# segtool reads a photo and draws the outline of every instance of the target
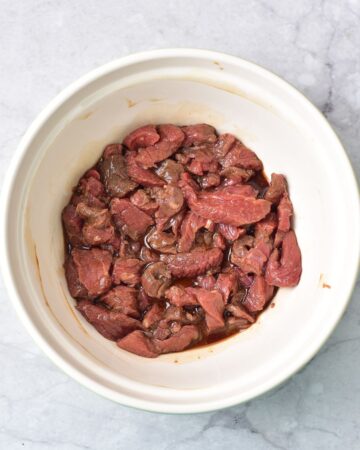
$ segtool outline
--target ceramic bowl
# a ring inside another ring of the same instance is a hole
[[[304,365],[318,351],[339,320],[350,297],[356,277],[359,257],[359,198],[354,175],[343,148],[325,118],[306,98],[284,81],[260,67],[235,57],[203,50],[170,49],[141,53],[116,60],[86,75],[59,94],[33,123],[22,140],[9,170],[2,194],[1,230],[1,261],[5,282],[18,313],[32,336],[49,357],[69,375],[97,393],[122,404],[158,412],[187,413],[220,409],[248,400],[278,385]],[[114,342],[105,339],[80,316],[68,291],[63,271],[64,245],[60,214],[81,174],[97,160],[106,144],[121,141],[130,130],[148,122],[188,124],[202,122],[211,123],[219,132],[232,132],[257,153],[264,164],[266,173],[277,172],[286,174],[296,214],[295,227],[303,258],[303,273],[300,284],[296,288],[280,289],[275,298],[275,307],[267,309],[250,329],[214,345],[151,359],[142,358],[119,349]]]

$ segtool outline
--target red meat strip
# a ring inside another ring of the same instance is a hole
[[[183,193],[179,187],[170,185],[167,185],[163,188],[158,188],[154,189],[154,195],[159,208],[156,212],[155,216],[157,220],[157,225],[159,222],[162,226],[169,218],[177,214],[181,209],[183,205],[184,201]]]
[[[219,224],[218,229],[219,233],[226,239],[230,241],[234,241],[245,234],[246,232],[245,228],[236,227],[232,225],[224,224]]]
[[[112,256],[109,251],[93,248],[89,250],[73,248],[71,255],[68,259],[68,263],[66,269],[67,280],[71,295],[74,297],[86,296],[90,298],[94,298],[109,290],[111,283],[111,279],[109,272],[112,260]]]
[[[133,286],[140,282],[140,275],[142,267],[144,263],[138,259],[134,258],[127,258],[125,259],[121,258],[117,258],[114,263],[113,271],[112,276],[113,282],[116,284],[124,283]]]
[[[267,241],[277,228],[277,217],[275,213],[271,213],[259,222],[255,224],[255,237],[256,241],[263,240]]]
[[[282,244],[281,258],[278,248],[274,249],[269,259],[266,270],[265,276],[267,283],[274,286],[285,287],[296,286],[299,282],[302,270],[301,258],[301,254],[296,237],[295,232],[291,230],[285,234]]]
[[[82,229],[82,232],[85,244],[90,245],[98,245],[107,243],[113,240],[115,236],[115,231],[113,226],[111,223],[111,216],[109,211],[107,208],[101,209],[89,206],[82,202],[77,205],[76,210],[77,214],[86,221]]]
[[[224,184],[228,186],[233,185],[241,184],[247,181],[254,175],[254,171],[252,170],[244,169],[239,167],[235,167],[231,166],[231,167],[224,168],[220,173],[221,176],[225,177],[225,181]]]
[[[135,189],[139,185],[129,177],[126,164],[121,152],[121,147],[120,143],[115,151],[115,144],[113,144],[105,148],[103,159],[100,161],[99,165],[102,181],[103,181],[107,192],[110,196],[123,197]]]
[[[287,193],[284,193],[283,197],[282,197],[278,206],[277,213],[278,211],[278,230],[283,232],[287,232],[290,230],[291,226],[291,218],[293,214],[293,207],[291,202]]]
[[[187,170],[196,175],[202,176],[205,172],[216,172],[218,169],[218,164],[216,160],[212,149],[207,145],[203,145],[196,147],[192,147],[186,152],[192,159],[191,163],[187,165]]]
[[[183,144],[185,148],[192,145],[198,145],[206,143],[213,143],[217,140],[215,128],[209,125],[205,124],[197,124],[195,125],[191,125],[182,127],[182,129],[185,134],[185,140]]]
[[[205,319],[209,334],[222,328],[223,328],[224,324],[223,311],[224,313],[224,302],[221,293],[216,290],[211,291],[201,288],[187,288],[187,291],[195,296],[205,312]]]
[[[258,276],[256,275],[250,287],[247,295],[243,303],[249,312],[254,312],[261,311],[269,300],[272,298],[274,292],[274,288],[268,284],[263,276]]]
[[[136,162],[146,169],[154,166],[158,162],[165,160],[178,150],[184,139],[184,134],[180,128],[169,124],[159,126],[159,131],[161,138],[161,140],[155,144],[144,148],[140,148],[136,157]]]
[[[224,168],[235,166],[245,169],[262,170],[263,166],[261,161],[253,151],[248,148],[243,144],[238,141],[236,143],[230,150],[226,155],[220,162]]]
[[[159,322],[163,318],[165,311],[165,310],[164,306],[158,303],[154,303],[146,313],[143,319],[142,324],[144,328],[148,328],[152,327],[155,323]]]
[[[170,272],[168,268],[164,262],[156,262],[147,266],[143,273],[141,277],[141,283],[144,289],[145,293],[151,297],[156,298],[162,298],[169,287],[172,281]]]
[[[216,187],[220,185],[221,181],[221,178],[219,174],[210,172],[206,175],[201,177],[199,180],[199,182],[201,186],[203,189],[207,189],[212,187]]]
[[[271,179],[269,187],[266,192],[264,198],[274,204],[278,204],[283,194],[287,192],[287,183],[285,178],[284,175],[273,173],[271,175]]]
[[[149,246],[153,249],[160,252],[170,254],[176,254],[176,242],[177,238],[174,234],[167,232],[160,231],[154,228],[146,235],[146,241]]]
[[[182,351],[200,339],[200,333],[198,329],[195,325],[185,325],[178,332],[167,339],[163,340],[157,339],[153,339],[153,343],[156,350],[160,353],[169,353]]]
[[[157,210],[159,206],[156,201],[152,201],[150,197],[146,192],[145,190],[139,189],[135,192],[135,193],[131,195],[130,199],[131,203],[143,211],[150,215],[153,215],[156,210]]]
[[[147,147],[153,145],[160,140],[160,136],[157,131],[155,125],[146,125],[138,128],[125,137],[124,141],[123,141],[126,146],[131,150],[136,150],[141,147]]]
[[[166,291],[165,296],[167,300],[168,300],[170,304],[181,307],[184,306],[195,305],[199,304],[195,296],[190,293],[188,293],[186,289],[180,286],[174,285],[171,288]]]
[[[267,242],[263,241],[259,241],[253,248],[249,249],[241,259],[236,263],[241,270],[246,273],[253,273],[258,275],[262,274],[265,265],[270,255],[272,249],[272,245]]]
[[[271,205],[268,201],[261,199],[257,199],[248,195],[252,189],[251,186],[232,186],[216,190],[212,192],[200,192],[198,195],[189,184],[184,184],[183,189],[184,195],[192,211],[205,218],[210,219],[214,222],[232,225],[239,226],[256,222],[265,217],[270,211]]]
[[[137,298],[138,292],[135,288],[127,286],[117,286],[112,289],[99,299],[104,303],[112,310],[121,312],[127,315],[138,319],[140,316],[138,308],[138,303]]]
[[[148,336],[146,336],[144,332],[137,329],[121,339],[117,341],[117,345],[122,349],[140,356],[149,358],[153,358],[159,356],[159,351],[156,350],[154,345]]]
[[[214,276],[212,275],[206,275],[204,276],[198,276],[197,279],[197,284],[198,286],[208,290],[212,290],[215,288],[216,280]]]
[[[160,166],[156,171],[157,175],[170,184],[176,184],[180,179],[181,175],[184,171],[184,166],[183,168],[182,164],[176,162],[170,159],[166,159]]]
[[[212,222],[200,216],[193,212],[188,212],[185,217],[181,225],[180,231],[181,235],[180,239],[178,243],[178,252],[189,252],[195,240],[196,235],[197,231],[204,227],[211,226]]]
[[[171,255],[167,256],[168,267],[172,275],[177,278],[190,277],[194,277],[202,274],[211,269],[215,269],[220,265],[223,258],[223,252],[218,248],[214,248],[209,250],[200,250],[189,253],[179,253],[175,255]]]
[[[165,181],[163,180],[150,170],[145,169],[136,163],[136,152],[128,152],[126,155],[127,172],[130,178],[134,180],[137,183],[143,186],[152,187],[159,187],[164,185]]]
[[[225,306],[226,311],[231,313],[234,317],[244,319],[248,322],[253,323],[255,320],[250,314],[246,312],[244,308],[243,308],[239,305],[230,304]]]
[[[136,240],[145,234],[147,230],[154,222],[152,218],[135,206],[127,199],[120,199],[114,198],[110,204],[110,210],[114,218],[116,226],[122,230],[125,234],[129,235],[132,239]]]
[[[121,338],[131,332],[137,329],[141,329],[141,324],[139,321],[120,312],[114,311],[110,311],[103,307],[98,305],[95,305],[87,300],[82,300],[78,303],[77,308],[82,314],[88,322],[92,324],[96,329],[100,333],[106,338],[114,341]]]
[[[218,277],[215,285],[215,289],[216,289],[222,294],[224,303],[227,303],[228,299],[229,299],[230,295],[234,294],[238,289],[238,276],[236,270],[231,271],[226,273],[220,273]]]
[[[218,160],[223,159],[235,143],[236,139],[233,135],[228,133],[224,133],[219,136],[217,141],[214,146],[213,149],[214,154]]]
[[[84,244],[82,233],[83,220],[76,211],[76,207],[70,204],[63,209],[62,215],[62,220],[64,228],[65,228],[66,236],[71,245],[76,246],[80,246]]]
[[[87,197],[94,197],[96,198],[104,196],[105,190],[103,185],[100,180],[100,175],[97,171],[93,169],[86,174],[80,181],[77,189],[79,193]]]

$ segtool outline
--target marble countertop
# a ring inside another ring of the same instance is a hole
[[[0,181],[3,176],[21,136],[37,114],[61,89],[88,71],[115,58],[140,50],[165,47],[201,47],[227,52],[258,63],[282,76],[310,98],[325,114],[343,141],[358,175],[360,171],[360,2],[356,0],[306,0],[290,2],[286,0],[205,0],[148,1],[144,0],[62,0],[2,0],[0,19],[1,57],[0,130]],[[223,411],[192,416],[169,416],[136,411],[108,401],[85,389],[56,368],[35,345],[17,318],[4,287],[0,281],[0,448],[37,450],[120,449],[216,449],[231,448],[254,449],[358,449],[360,445],[360,288],[358,284],[348,309],[332,336],[315,358],[300,372],[279,388],[245,404]]]

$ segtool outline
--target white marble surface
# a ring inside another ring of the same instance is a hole
[[[55,94],[72,81],[89,70],[120,56],[144,49],[176,46],[208,48],[228,52],[256,62],[272,70],[292,83],[309,97],[324,112],[346,146],[356,172],[360,173],[360,0],[260,0],[178,0],[83,0],[79,1],[29,0],[0,0],[0,86],[0,181],[20,138],[33,119]],[[82,387],[57,369],[37,348],[16,317],[4,287],[0,285],[0,448],[37,450],[118,449],[217,449],[230,448],[253,449],[360,449],[360,290],[358,285],[345,315],[331,338],[315,358],[299,373],[278,389],[248,403],[220,412],[191,416],[172,416],[151,414],[126,408],[101,398]]]

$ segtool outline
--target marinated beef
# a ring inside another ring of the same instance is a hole
[[[107,145],[98,163],[81,177],[62,213],[62,222],[66,244],[65,273],[70,294],[76,299],[79,312],[106,338],[115,341],[119,348],[143,357],[153,358],[165,353],[182,351],[190,347],[212,342],[248,328],[268,305],[279,287],[294,286],[299,283],[302,269],[301,254],[292,225],[293,209],[284,175],[273,173],[269,185],[262,171],[262,162],[252,150],[230,133],[218,134],[211,125],[201,124],[182,126],[163,124],[142,126],[127,135],[123,142]]]

